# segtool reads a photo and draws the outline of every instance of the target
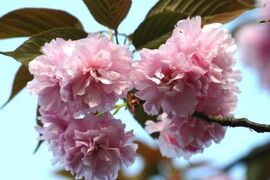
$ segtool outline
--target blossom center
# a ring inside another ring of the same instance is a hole
[[[162,73],[163,72],[156,73],[156,78],[160,80],[160,91],[166,93],[168,95],[175,95],[176,92],[181,92],[182,90],[181,85],[180,87],[181,82],[179,82],[179,79],[183,78],[184,75],[177,72],[169,71],[170,72],[166,72]]]

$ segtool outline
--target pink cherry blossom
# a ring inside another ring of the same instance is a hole
[[[44,111],[53,111],[58,112],[66,110],[65,104],[60,94],[61,88],[60,86],[62,77],[67,76],[65,69],[65,63],[70,60],[74,47],[75,41],[68,40],[68,42],[62,39],[58,38],[54,40],[53,39],[50,43],[46,43],[41,50],[43,54],[37,57],[29,63],[29,69],[30,73],[34,75],[34,79],[28,83],[27,87],[30,92],[39,96],[39,104]]]
[[[263,86],[270,89],[270,27],[269,23],[255,23],[253,24],[249,24],[242,27],[237,31],[236,36],[241,52],[242,58],[247,65],[253,68],[255,68],[260,77]],[[257,9],[259,13],[259,20],[270,20],[270,0],[258,0],[257,3],[259,8]]]
[[[75,41],[66,41],[62,39],[53,40],[42,48],[43,55],[39,56],[29,63],[29,71],[34,75],[34,79],[27,85],[30,92],[38,95],[41,108],[45,111],[56,113],[67,111],[73,113],[101,112],[110,110],[119,98],[125,97],[128,91],[132,89],[131,74],[131,54],[126,47],[114,44],[106,37],[98,34],[90,35],[86,38]]]
[[[259,7],[262,7],[260,8],[261,14],[261,18],[262,16],[263,20],[270,20],[270,0],[258,0],[257,3]]]
[[[256,69],[260,77],[263,86],[270,88],[270,25],[266,23],[262,24],[253,24],[247,25],[241,28],[236,34],[239,45],[241,49],[241,54],[244,61],[247,65]]]
[[[161,152],[164,156],[171,157],[183,157],[187,159],[193,154],[201,152],[213,142],[218,143],[224,137],[226,130],[223,126],[192,117],[192,115],[195,111],[211,115],[232,116],[237,103],[237,99],[236,94],[240,92],[235,84],[242,79],[240,72],[234,69],[235,62],[234,55],[236,48],[235,42],[231,35],[221,28],[221,24],[209,24],[201,28],[201,20],[199,16],[194,18],[179,21],[176,26],[171,37],[158,50],[152,50],[144,49],[141,51],[142,61],[134,64],[135,71],[134,76],[135,82],[135,86],[138,91],[136,94],[139,98],[145,101],[144,106],[145,111],[150,114],[159,114],[162,110],[163,114],[158,117],[158,122],[150,121],[146,121],[146,130],[150,133],[158,132],[160,134],[158,141]]]
[[[144,110],[149,114],[155,115],[159,113],[162,107],[163,111],[175,113],[179,113],[185,115],[193,112],[195,107],[197,103],[196,96],[196,89],[202,85],[199,80],[200,78],[200,74],[199,70],[194,69],[192,65],[182,59],[180,54],[178,58],[174,58],[170,59],[170,52],[162,48],[156,50],[151,50],[145,49],[141,51],[142,60],[134,63],[134,73],[135,81],[134,79],[135,86],[138,91],[136,94],[137,97],[145,101],[144,106]]]
[[[243,52],[243,56],[244,56],[246,62],[250,65],[260,69],[267,63],[270,62],[270,26],[267,24],[252,24],[242,27],[236,34],[238,42],[240,47]]]
[[[166,113],[164,113],[157,118],[161,121],[156,122],[150,121],[146,121],[146,130],[150,133],[159,132],[160,134],[158,142],[160,149],[162,155],[168,157],[182,157],[188,160],[192,154],[203,152],[204,148],[208,147],[212,142],[219,143],[225,135],[226,128],[218,124],[214,123],[209,123],[205,121],[199,119],[193,118],[189,118],[177,117],[169,118]]]
[[[186,117],[194,112],[202,99],[206,99],[210,96],[212,92],[229,94],[233,94],[239,92],[235,84],[241,79],[240,72],[234,69],[235,60],[233,57],[236,47],[234,39],[225,30],[221,29],[221,24],[209,24],[201,28],[201,17],[195,17],[195,18],[183,20],[178,22],[171,37],[167,40],[165,44],[154,50],[144,49],[140,52],[142,61],[134,62],[134,83],[137,90],[136,96],[145,101],[144,105],[144,109],[148,114],[155,115],[162,111],[170,115]],[[220,101],[218,96],[212,101]],[[227,106],[225,109],[234,109]],[[212,110],[217,113],[216,109]]]
[[[66,117],[57,115],[45,114],[42,116],[43,128],[40,127],[36,129],[41,135],[41,140],[45,140],[49,145],[50,149],[53,153],[54,157],[54,163],[58,162],[64,166],[66,170],[70,170],[72,174],[76,174],[76,178],[80,178],[84,177],[86,180],[105,179],[115,179],[121,167],[130,166],[134,161],[136,153],[137,145],[133,143],[134,136],[132,131],[126,132],[124,131],[125,125],[119,120],[114,119],[109,113],[106,113],[99,117],[90,114],[86,115],[84,119],[78,120],[71,117]]]

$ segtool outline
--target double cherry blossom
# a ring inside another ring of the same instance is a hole
[[[39,103],[43,111],[56,112],[58,113],[67,111],[72,114],[92,112],[100,112],[110,110],[119,98],[125,97],[128,91],[132,89],[131,74],[131,54],[126,47],[114,44],[104,36],[97,34],[90,35],[86,38],[75,41],[59,39],[53,40],[42,48],[43,55],[39,56],[29,63],[29,71],[34,75],[34,80],[27,84],[30,92],[39,95]]]
[[[258,23],[254,23],[248,24],[240,28],[240,30],[236,33],[236,37],[240,47],[241,53],[245,63],[250,67],[254,68],[258,74],[260,78],[261,84],[268,89],[270,89],[270,26],[269,22],[265,23]],[[269,21],[270,19],[270,0],[258,0],[258,4],[259,8],[259,16],[260,20]]]
[[[47,113],[42,115],[43,128],[37,126],[37,130],[41,135],[40,140],[44,140],[48,142],[50,146],[50,149],[53,153],[54,157],[53,162],[63,164],[66,170],[70,170],[72,174],[75,174],[77,178],[85,177],[85,179],[115,179],[121,167],[126,167],[131,165],[134,161],[136,153],[137,145],[132,142],[134,139],[134,135],[132,131],[126,132],[124,131],[125,125],[119,120],[114,119],[109,113],[105,113],[104,115],[99,117],[88,113],[84,118],[79,120],[69,116],[52,115]]]
[[[138,91],[136,94],[139,98],[145,101],[144,106],[145,112],[152,115],[163,113],[159,118],[160,122],[147,121],[146,128],[149,133],[160,132],[159,143],[161,152],[164,156],[173,157],[183,156],[188,157],[192,154],[203,151],[204,147],[210,146],[211,141],[219,142],[224,136],[226,129],[220,125],[201,121],[190,116],[196,111],[211,115],[231,116],[236,105],[237,101],[236,95],[239,91],[235,84],[242,78],[240,72],[234,69],[235,61],[233,56],[236,49],[235,41],[226,31],[221,29],[221,24],[214,24],[206,25],[201,29],[201,17],[195,17],[195,18],[179,21],[176,26],[171,37],[158,49],[151,50],[147,49],[142,49],[141,54],[142,60],[134,64],[135,77],[134,79],[135,87]]]

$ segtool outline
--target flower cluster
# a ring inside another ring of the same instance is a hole
[[[41,134],[41,140],[45,140],[49,145],[54,157],[54,162],[63,164],[66,170],[70,170],[77,178],[94,179],[115,179],[121,167],[131,165],[134,161],[136,153],[137,145],[133,143],[134,135],[132,131],[124,132],[125,125],[119,120],[114,119],[108,112],[98,116],[94,114],[111,110],[119,98],[125,97],[128,91],[132,89],[131,72],[131,54],[126,47],[114,44],[104,36],[98,34],[90,35],[86,38],[75,41],[58,39],[53,40],[42,48],[42,55],[34,59],[29,65],[29,70],[33,74],[34,78],[27,86],[30,92],[38,95],[42,123],[44,127],[37,127],[37,131]]]
[[[203,148],[209,146],[212,140],[219,143],[225,133],[225,128],[220,125],[201,121],[190,116],[196,111],[211,115],[216,115],[231,116],[236,105],[237,100],[235,94],[239,92],[235,84],[241,79],[240,73],[233,68],[235,62],[233,55],[236,49],[236,45],[230,34],[221,29],[221,24],[214,24],[206,25],[201,29],[201,17],[195,17],[195,18],[179,21],[176,26],[171,37],[158,49],[150,50],[145,48],[141,52],[141,56],[142,60],[134,64],[134,78],[135,88],[138,90],[137,97],[145,101],[144,106],[144,111],[151,115],[156,115],[164,112],[159,118],[161,122],[154,122],[150,121],[146,123],[146,128],[150,133],[155,132],[160,132],[159,142],[162,154],[169,157],[173,157],[182,156],[186,157],[198,152],[202,152]]]
[[[242,52],[243,59],[244,59],[246,64],[256,69],[260,77],[262,85],[270,89],[270,23],[255,23],[246,25],[239,30],[236,34],[237,39]],[[260,0],[258,2],[260,9],[260,20],[270,20],[270,0]]]
[[[53,40],[42,48],[42,54],[34,59],[29,65],[29,69],[35,78],[27,84],[30,92],[38,95],[43,127],[36,128],[41,135],[41,140],[47,141],[54,156],[54,162],[63,164],[66,170],[70,170],[77,178],[96,179],[115,179],[121,167],[131,165],[134,161],[137,145],[133,143],[134,136],[132,131],[125,132],[125,125],[119,120],[114,119],[110,112],[119,98],[126,98],[128,92],[135,87],[137,102],[144,101],[143,108],[146,113],[158,116],[157,121],[146,121],[146,129],[149,133],[160,132],[159,143],[161,152],[164,156],[189,158],[192,154],[201,152],[213,142],[217,143],[224,137],[226,130],[223,126],[194,118],[192,114],[196,111],[211,115],[232,116],[237,100],[236,95],[239,91],[235,83],[241,79],[240,73],[233,68],[235,61],[233,57],[236,47],[235,42],[228,33],[221,29],[221,24],[212,24],[201,27],[201,20],[199,16],[195,18],[179,21],[176,26],[171,37],[157,50],[144,49],[140,51],[141,60],[132,63],[131,54],[126,47],[114,44],[104,36],[96,34],[76,41],[59,39]]]
[[[93,112],[101,112],[111,110],[118,99],[126,96],[127,92],[132,89],[131,76],[131,54],[126,47],[119,46],[111,42],[104,36],[98,34],[94,35],[90,35],[86,38],[75,41],[59,39],[53,40],[42,48],[43,55],[39,56],[29,63],[29,71],[34,75],[34,80],[27,84],[30,92],[39,95],[39,103],[43,111],[62,113],[68,112],[73,114]]]
[[[65,170],[70,170],[72,174],[76,174],[76,178],[80,178],[85,177],[85,179],[116,179],[118,172],[123,165],[128,166],[134,162],[135,156],[136,144],[132,143],[134,136],[132,132],[124,132],[125,125],[119,120],[114,119],[109,113],[105,113],[104,115],[99,117],[88,113],[82,120],[75,119],[72,117],[46,114],[42,115],[42,120],[44,124],[44,128],[37,127],[37,131],[42,135],[40,139],[48,142],[54,155],[54,161],[55,163],[59,162],[65,165]]]
[[[258,0],[257,3],[259,7],[263,7],[260,9],[261,13],[261,17],[265,20],[269,20],[270,18],[270,1],[268,0]]]

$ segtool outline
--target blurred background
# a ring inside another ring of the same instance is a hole
[[[134,165],[120,173],[119,179],[229,179],[259,179],[261,180],[270,178],[270,137],[268,133],[257,133],[246,128],[229,128],[224,139],[218,144],[213,144],[201,154],[193,155],[188,162],[182,158],[170,160],[161,157],[156,147],[155,141],[135,122],[129,112],[122,109],[115,117],[122,119],[127,125],[127,131],[133,128],[141,147],[138,153],[138,157]],[[24,89],[8,104],[4,108],[0,110],[0,137],[2,138],[0,152],[1,167],[0,169],[1,179],[33,179],[46,180],[50,179],[61,180],[71,179],[68,174],[61,171],[61,166],[51,166],[52,153],[48,151],[46,144],[42,144],[40,148],[36,154],[33,153],[38,141],[37,140],[38,135],[33,128],[36,123],[36,117],[37,97],[31,95]],[[270,89],[264,88],[256,69],[245,65],[243,58],[239,50],[236,55],[237,61],[237,68],[241,70],[243,75],[243,80],[238,84],[242,93],[238,96],[239,102],[235,114],[236,117],[245,117],[256,122],[270,124],[269,103],[270,105]],[[77,17],[83,24],[87,32],[94,32],[103,30],[107,30],[107,28],[97,23],[92,17],[82,1],[68,0],[63,1],[47,0],[15,0],[3,1],[0,10],[0,16],[16,9],[28,7],[40,7],[58,9],[64,10]],[[0,54],[0,82],[1,86],[0,101],[0,105],[4,104],[10,95],[13,81],[20,64],[13,59]],[[158,0],[133,0],[130,12],[127,17],[119,26],[119,32],[129,34],[142,22],[147,12]],[[255,9],[244,14],[230,23],[224,25],[224,28],[234,32],[237,26],[258,19],[259,9]],[[0,40],[0,51],[6,51],[13,50],[23,42],[27,38],[12,38],[14,39]],[[136,54],[134,58],[140,58]],[[140,174],[142,171],[144,175]]]

